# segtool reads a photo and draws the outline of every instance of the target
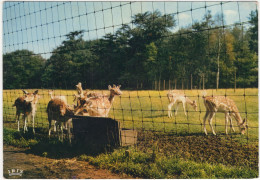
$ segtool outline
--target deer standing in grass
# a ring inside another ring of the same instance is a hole
[[[209,122],[209,124],[213,134],[216,135],[212,125],[212,120],[216,112],[221,112],[225,114],[225,133],[228,134],[227,125],[228,127],[228,121],[230,120],[231,127],[234,132],[235,132],[235,130],[232,124],[232,120],[231,116],[233,116],[237,122],[238,126],[240,129],[241,134],[244,134],[247,128],[246,121],[246,119],[243,120],[234,101],[231,99],[224,96],[213,96],[215,97],[210,96],[206,96],[206,98],[203,94],[204,104],[206,108],[206,113],[203,120],[204,126],[204,131],[207,136],[207,134],[206,125],[205,125],[207,118]]]
[[[53,93],[54,91],[53,90],[49,90],[48,92],[50,96],[51,99],[58,98],[56,99],[60,99],[66,103],[67,103],[67,101],[66,96],[61,95],[57,96],[54,96]]]
[[[25,95],[16,99],[14,105],[12,106],[16,106],[16,115],[18,126],[18,131],[20,130],[19,125],[20,123],[19,118],[20,120],[20,115],[21,113],[25,115],[23,116],[24,122],[24,132],[27,131],[28,131],[27,126],[27,121],[30,115],[32,121],[33,131],[33,133],[35,133],[34,124],[34,120],[37,108],[37,104],[38,100],[40,97],[38,94],[38,90],[37,90],[33,93],[28,93],[27,91],[23,90],[22,90],[24,94]]]
[[[51,100],[55,99],[59,99],[62,100],[66,105],[67,103],[67,101],[66,96],[62,95],[55,96],[53,95],[54,91],[53,90],[49,90],[48,92],[50,96]],[[55,124],[54,122],[54,132],[56,132],[56,130],[57,126],[61,126],[60,125],[57,121],[54,120]],[[67,129],[68,125],[68,123],[65,123],[65,129]]]
[[[94,96],[90,97],[86,97],[83,99],[81,99],[81,103],[80,104],[76,109],[75,107],[75,115],[79,114],[80,113],[85,110],[86,111],[87,111],[89,116],[104,117],[108,117],[109,112],[113,103],[115,96],[119,96],[123,94],[122,93],[120,89],[121,85],[117,86],[113,85],[113,87],[112,88],[109,84],[108,88],[110,92],[109,96],[105,94],[101,96],[102,95],[97,94]]]
[[[186,112],[185,107],[186,104],[190,104],[194,109],[196,112],[197,110],[197,105],[196,100],[193,101],[188,98],[182,91],[176,90],[172,90],[168,92],[167,95],[169,101],[168,110],[168,116],[169,118],[172,117],[172,110],[171,110],[173,105],[177,102],[176,107],[175,115],[177,115],[178,106],[181,102],[182,103],[184,112],[185,115],[187,116]]]
[[[71,118],[70,116],[74,115],[74,112],[72,108],[67,105],[67,103],[62,100],[58,98],[54,98],[50,100],[47,107],[47,111],[49,124],[49,131],[48,135],[50,136],[51,132],[51,124],[52,120],[55,120],[56,122],[55,124],[60,127],[59,128],[57,128],[61,130],[62,138],[63,140],[63,123],[66,124],[68,124],[68,130],[69,140],[70,138],[70,124]]]

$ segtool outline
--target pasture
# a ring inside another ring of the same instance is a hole
[[[185,116],[181,103],[176,116],[174,114],[175,108],[173,106],[173,117],[169,119],[167,115],[168,111],[167,107],[169,102],[166,95],[168,91],[131,91],[123,90],[123,95],[119,96],[116,96],[109,114],[110,117],[119,121],[122,128],[127,128],[139,130],[152,131],[179,134],[192,134],[194,135],[203,133],[203,118],[205,114],[205,108],[202,97],[203,91],[201,90],[184,90],[186,96],[193,100],[197,100],[198,108],[196,112],[190,105],[186,105],[187,116]],[[234,100],[238,108],[242,118],[246,117],[248,126],[249,128],[245,136],[249,141],[252,140],[254,141],[258,139],[258,89],[237,89],[234,93],[234,89],[222,89],[218,90],[205,90],[208,96],[212,96],[224,95]],[[12,106],[16,98],[22,95],[22,90],[3,90],[3,116],[4,122],[10,121],[14,121],[15,117],[15,107]],[[46,108],[50,98],[47,89],[40,89],[39,93],[41,97],[38,102],[35,123],[37,127],[47,127],[48,123],[47,118]],[[225,127],[224,113],[217,113],[213,121],[214,128],[217,134],[223,134]],[[73,90],[55,90],[54,95],[63,95],[67,97],[68,104],[73,105],[73,94],[77,91]],[[231,134],[238,134],[239,130],[236,121],[232,120],[237,132]],[[99,92],[105,94],[109,94],[108,90],[100,91],[102,90],[95,90],[95,92]],[[208,122],[206,122],[207,131],[211,135],[211,130],[209,127]],[[230,128],[229,131],[231,133]]]
[[[225,95],[234,100],[238,108],[242,118],[247,117],[248,130],[244,136],[240,134],[235,119],[233,122],[236,132],[232,132],[228,127],[229,135],[225,135],[224,113],[217,113],[213,121],[213,126],[218,136],[213,136],[207,121],[206,125],[209,136],[205,136],[203,129],[203,118],[205,114],[205,109],[202,97],[203,90],[184,90],[185,94],[192,100],[196,100],[198,105],[197,111],[188,105],[186,106],[187,114],[186,117],[180,104],[179,106],[178,113],[171,118],[168,118],[168,100],[166,95],[168,91],[131,91],[123,90],[123,95],[115,97],[113,105],[110,111],[109,116],[119,121],[122,128],[134,129],[138,131],[138,138],[137,145],[133,148],[127,149],[132,153],[127,160],[124,150],[120,148],[111,153],[107,153],[96,156],[89,155],[88,151],[82,151],[78,152],[77,148],[58,143],[54,139],[48,140],[47,131],[48,123],[46,110],[47,104],[50,99],[47,89],[40,89],[39,93],[41,97],[38,102],[35,122],[36,128],[36,136],[32,135],[31,129],[25,134],[16,132],[17,124],[14,120],[15,118],[15,107],[12,106],[16,98],[22,95],[22,90],[3,90],[3,116],[5,133],[4,138],[5,143],[22,147],[30,147],[33,154],[42,155],[53,158],[79,157],[80,160],[84,160],[98,167],[109,169],[113,171],[129,174],[135,177],[152,178],[237,178],[243,177],[248,178],[256,177],[258,172],[258,89],[237,89],[234,93],[234,89],[206,90],[207,95],[212,96]],[[69,105],[73,105],[73,94],[77,91],[73,90],[55,90],[54,95],[66,95]],[[103,91],[99,90],[94,91],[109,94],[108,90]],[[92,149],[91,153],[97,154]],[[192,168],[187,164],[193,164]],[[166,163],[168,166],[161,166]],[[147,168],[142,168],[137,169],[142,166]],[[7,130],[11,128],[15,130]],[[30,92],[34,90],[27,90]]]

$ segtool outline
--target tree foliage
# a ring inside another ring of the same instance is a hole
[[[5,54],[3,58],[4,70],[4,88],[31,88],[35,87],[56,88],[75,88],[75,84],[81,81],[85,87],[92,88],[107,88],[107,84],[121,84],[126,88],[136,88],[136,84],[141,82],[144,88],[151,88],[154,80],[183,80],[190,81],[191,76],[193,79],[193,86],[201,87],[202,79],[204,80],[207,88],[216,88],[217,80],[218,79],[219,88],[225,88],[234,87],[235,82],[237,87],[257,87],[258,77],[257,59],[258,37],[258,23],[257,19],[258,15],[257,11],[251,13],[249,19],[251,25],[248,30],[244,29],[240,24],[228,27],[224,29],[222,25],[224,21],[222,13],[214,17],[209,10],[201,21],[194,21],[191,25],[174,31],[176,24],[175,16],[167,14],[163,15],[158,11],[154,12],[147,12],[134,15],[131,22],[132,26],[128,25],[122,25],[114,34],[110,33],[97,40],[87,41],[83,39],[85,31],[81,30],[72,32],[66,35],[66,39],[57,48],[53,50],[51,57],[45,60],[40,56],[33,53],[27,50],[20,50],[10,53]]]
[[[41,87],[41,75],[45,61],[41,56],[37,55],[36,56],[33,52],[26,50],[20,50],[13,52],[4,54],[3,59],[3,88],[5,89],[22,88],[32,88]]]

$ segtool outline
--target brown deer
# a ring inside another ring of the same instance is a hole
[[[67,101],[66,97],[62,95],[56,96],[53,95],[54,91],[53,90],[49,90],[48,92],[50,96],[51,99],[57,98],[60,99],[66,103],[67,103]]]
[[[67,100],[65,96],[61,95],[55,96],[53,95],[54,91],[53,90],[49,90],[48,92],[52,101],[54,98],[59,99],[60,99],[66,103],[67,105]],[[58,122],[55,121],[54,126],[54,132],[56,132],[56,127],[59,125]],[[65,129],[67,129],[67,123],[65,123]]]
[[[112,88],[109,84],[108,88],[110,92],[110,94],[109,95],[105,95],[99,96],[101,95],[86,98],[82,100],[82,98],[80,104],[75,110],[75,115],[79,114],[80,113],[85,110],[86,111],[87,111],[89,116],[104,117],[108,117],[108,114],[110,110],[115,97],[115,96],[119,95],[118,96],[122,95],[122,93],[120,89],[121,85],[117,86],[113,85],[113,87]]]
[[[181,102],[182,103],[184,112],[185,115],[187,116],[186,112],[185,107],[186,104],[190,104],[194,109],[196,112],[197,110],[197,105],[196,100],[193,101],[188,98],[182,91],[176,90],[172,90],[168,92],[167,95],[169,101],[168,110],[168,116],[169,118],[172,117],[172,113],[171,109],[174,104],[177,103],[176,106],[175,116],[176,115],[177,115],[178,106]]]
[[[230,120],[231,127],[233,131],[235,131],[232,124],[232,120],[231,116],[235,118],[240,129],[241,134],[244,134],[247,128],[248,128],[246,124],[246,119],[243,120],[234,101],[231,99],[227,97],[223,96],[206,96],[206,98],[203,94],[204,104],[206,108],[206,113],[203,120],[204,124],[204,131],[207,136],[207,132],[205,123],[208,118],[209,124],[210,126],[213,134],[216,135],[212,125],[212,120],[216,112],[220,112],[225,114],[225,131],[227,135],[228,133],[227,127],[228,125],[228,121]]]
[[[51,124],[52,120],[55,120],[57,122],[57,126],[59,126],[62,134],[62,139],[63,137],[63,124],[68,124],[68,130],[69,140],[70,138],[70,122],[69,122],[71,118],[70,116],[74,115],[74,112],[72,108],[67,105],[64,101],[58,98],[54,98],[50,100],[47,106],[47,110],[49,125],[49,130],[48,134],[50,137],[51,131]]]
[[[37,104],[38,100],[40,97],[38,94],[38,90],[37,90],[33,93],[28,93],[27,91],[23,90],[24,96],[20,97],[18,97],[13,105],[14,106],[16,106],[16,115],[18,126],[18,131],[20,130],[19,125],[20,123],[19,118],[20,120],[20,115],[21,113],[25,115],[23,116],[24,122],[24,132],[27,131],[28,131],[27,126],[27,120],[29,120],[28,117],[30,116],[32,120],[33,132],[34,133],[35,133],[34,124],[34,120],[37,108]]]

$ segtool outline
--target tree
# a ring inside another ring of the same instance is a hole
[[[159,11],[152,12],[154,13],[149,12],[141,13],[134,15],[132,22],[134,24],[134,28],[130,30],[130,40],[129,38],[130,53],[132,56],[128,59],[127,64],[130,69],[131,70],[127,69],[127,75],[131,74],[131,81],[139,80],[144,81],[147,79],[146,76],[148,72],[146,67],[147,63],[147,47],[154,43],[155,46],[160,46],[160,41],[163,41],[164,37],[169,34],[171,29],[176,25],[175,22],[174,16],[169,14],[162,15]],[[160,70],[161,71],[163,67],[159,66]],[[150,69],[148,73],[151,73]]]
[[[40,55],[35,55],[32,51],[24,50],[18,50],[13,52],[4,54],[3,57],[3,88],[5,89],[22,88],[37,88],[41,87],[41,76],[43,69],[45,61]]]
[[[74,88],[75,84],[79,82],[86,82],[90,83],[93,71],[93,62],[97,58],[93,54],[91,48],[91,42],[86,43],[83,39],[83,35],[84,31],[76,31],[70,33],[66,35],[67,39],[63,41],[61,45],[54,50],[52,55],[46,64],[45,70],[45,74],[43,76],[43,80],[45,84],[53,85],[51,87],[70,88]],[[92,72],[91,70],[92,67]]]
[[[254,10],[256,11],[251,11],[249,19],[249,23],[253,26],[251,27],[250,27],[248,32],[250,37],[249,44],[250,50],[251,50],[257,54],[258,54],[258,10]]]

